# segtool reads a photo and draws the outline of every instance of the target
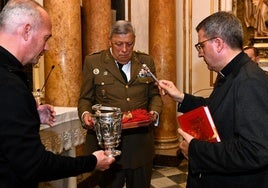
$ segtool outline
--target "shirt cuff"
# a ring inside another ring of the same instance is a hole
[[[154,126],[158,126],[159,124],[159,113],[155,111],[153,112],[157,114],[157,118],[155,122],[154,121]]]

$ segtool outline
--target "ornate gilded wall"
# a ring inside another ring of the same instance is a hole
[[[244,46],[250,44],[250,39],[254,37],[254,29],[252,27],[248,28],[246,26],[244,20],[244,14],[245,10],[244,1],[242,0],[237,0],[239,1],[234,0],[233,3],[235,7],[236,5],[236,11],[237,17],[241,20],[243,28],[244,34]]]

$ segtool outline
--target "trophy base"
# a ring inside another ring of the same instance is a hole
[[[109,157],[115,157],[120,155],[121,153],[121,151],[119,150],[105,150],[105,155]]]

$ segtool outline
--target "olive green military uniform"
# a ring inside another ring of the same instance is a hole
[[[91,107],[95,104],[102,104],[103,106],[118,107],[124,112],[142,108],[149,111],[153,110],[160,114],[162,107],[162,100],[154,80],[148,76],[138,76],[142,68],[142,64],[146,64],[154,75],[155,73],[155,66],[152,58],[146,54],[134,51],[131,60],[131,77],[128,83],[125,82],[110,52],[110,48],[109,49],[93,54],[86,57],[83,68],[83,83],[81,89],[81,93],[78,106],[79,118],[83,112],[88,111],[93,113]],[[153,126],[145,127],[123,130],[122,135],[121,145],[118,149],[122,151],[121,155],[117,159],[115,166],[121,169],[135,169],[150,164],[151,167],[154,154],[154,147]],[[89,148],[91,152],[97,149],[96,135],[92,130],[88,130],[88,136]]]

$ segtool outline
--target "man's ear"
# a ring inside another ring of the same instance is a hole
[[[25,41],[28,41],[29,39],[30,33],[32,29],[31,25],[30,24],[26,24],[23,29],[23,30],[22,34]]]
[[[224,45],[224,41],[220,38],[215,38],[217,39],[214,39],[217,45],[217,51],[218,53],[223,49]]]

